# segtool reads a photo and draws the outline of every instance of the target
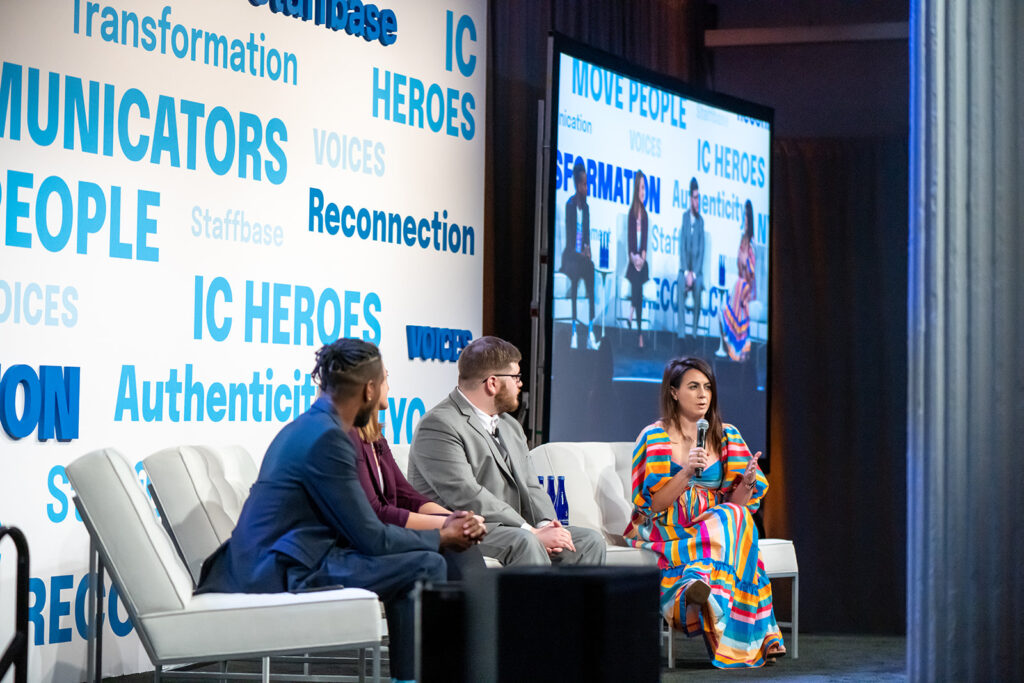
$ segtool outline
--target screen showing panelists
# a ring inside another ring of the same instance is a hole
[[[666,358],[691,354],[710,359],[718,374],[724,404],[741,419],[758,443],[766,442],[769,283],[771,109],[719,94],[702,91],[557,36],[554,40],[550,99],[549,250],[555,256],[546,286],[549,387],[544,427],[548,438],[557,440],[626,439],[648,408],[640,385],[658,383]]]

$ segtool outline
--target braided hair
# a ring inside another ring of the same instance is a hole
[[[333,399],[347,398],[368,382],[380,379],[384,373],[379,348],[372,343],[350,338],[342,338],[320,348],[315,355],[315,367],[310,375],[322,391]]]

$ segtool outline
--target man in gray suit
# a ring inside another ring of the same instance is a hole
[[[685,337],[685,300],[686,294],[692,292],[693,306],[693,335],[697,337],[701,305],[701,295],[704,289],[703,278],[703,270],[705,243],[704,222],[699,210],[699,188],[697,180],[694,176],[690,182],[690,208],[683,215],[680,233],[680,262],[678,290],[678,337]]]
[[[519,363],[522,356],[515,346],[496,337],[486,336],[472,341],[460,353],[458,386],[420,420],[409,454],[409,480],[421,493],[452,509],[472,509],[486,519],[487,534],[478,546],[484,555],[498,559],[503,565],[603,564],[607,547],[600,533],[586,528],[561,526],[545,490],[540,486],[528,456],[529,449],[521,425],[507,413],[517,409],[521,377]]]

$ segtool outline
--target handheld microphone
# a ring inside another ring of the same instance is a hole
[[[697,423],[697,432],[696,447],[701,448],[705,447],[707,429],[709,429],[709,424],[707,420],[702,418]],[[702,476],[704,468],[700,467],[695,468],[695,477],[699,478]]]

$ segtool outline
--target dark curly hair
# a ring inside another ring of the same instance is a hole
[[[379,349],[376,345],[358,339],[342,338],[320,348],[315,355],[316,362],[311,376],[323,392],[333,399],[347,398],[368,382],[382,378],[383,374],[383,366]]]

